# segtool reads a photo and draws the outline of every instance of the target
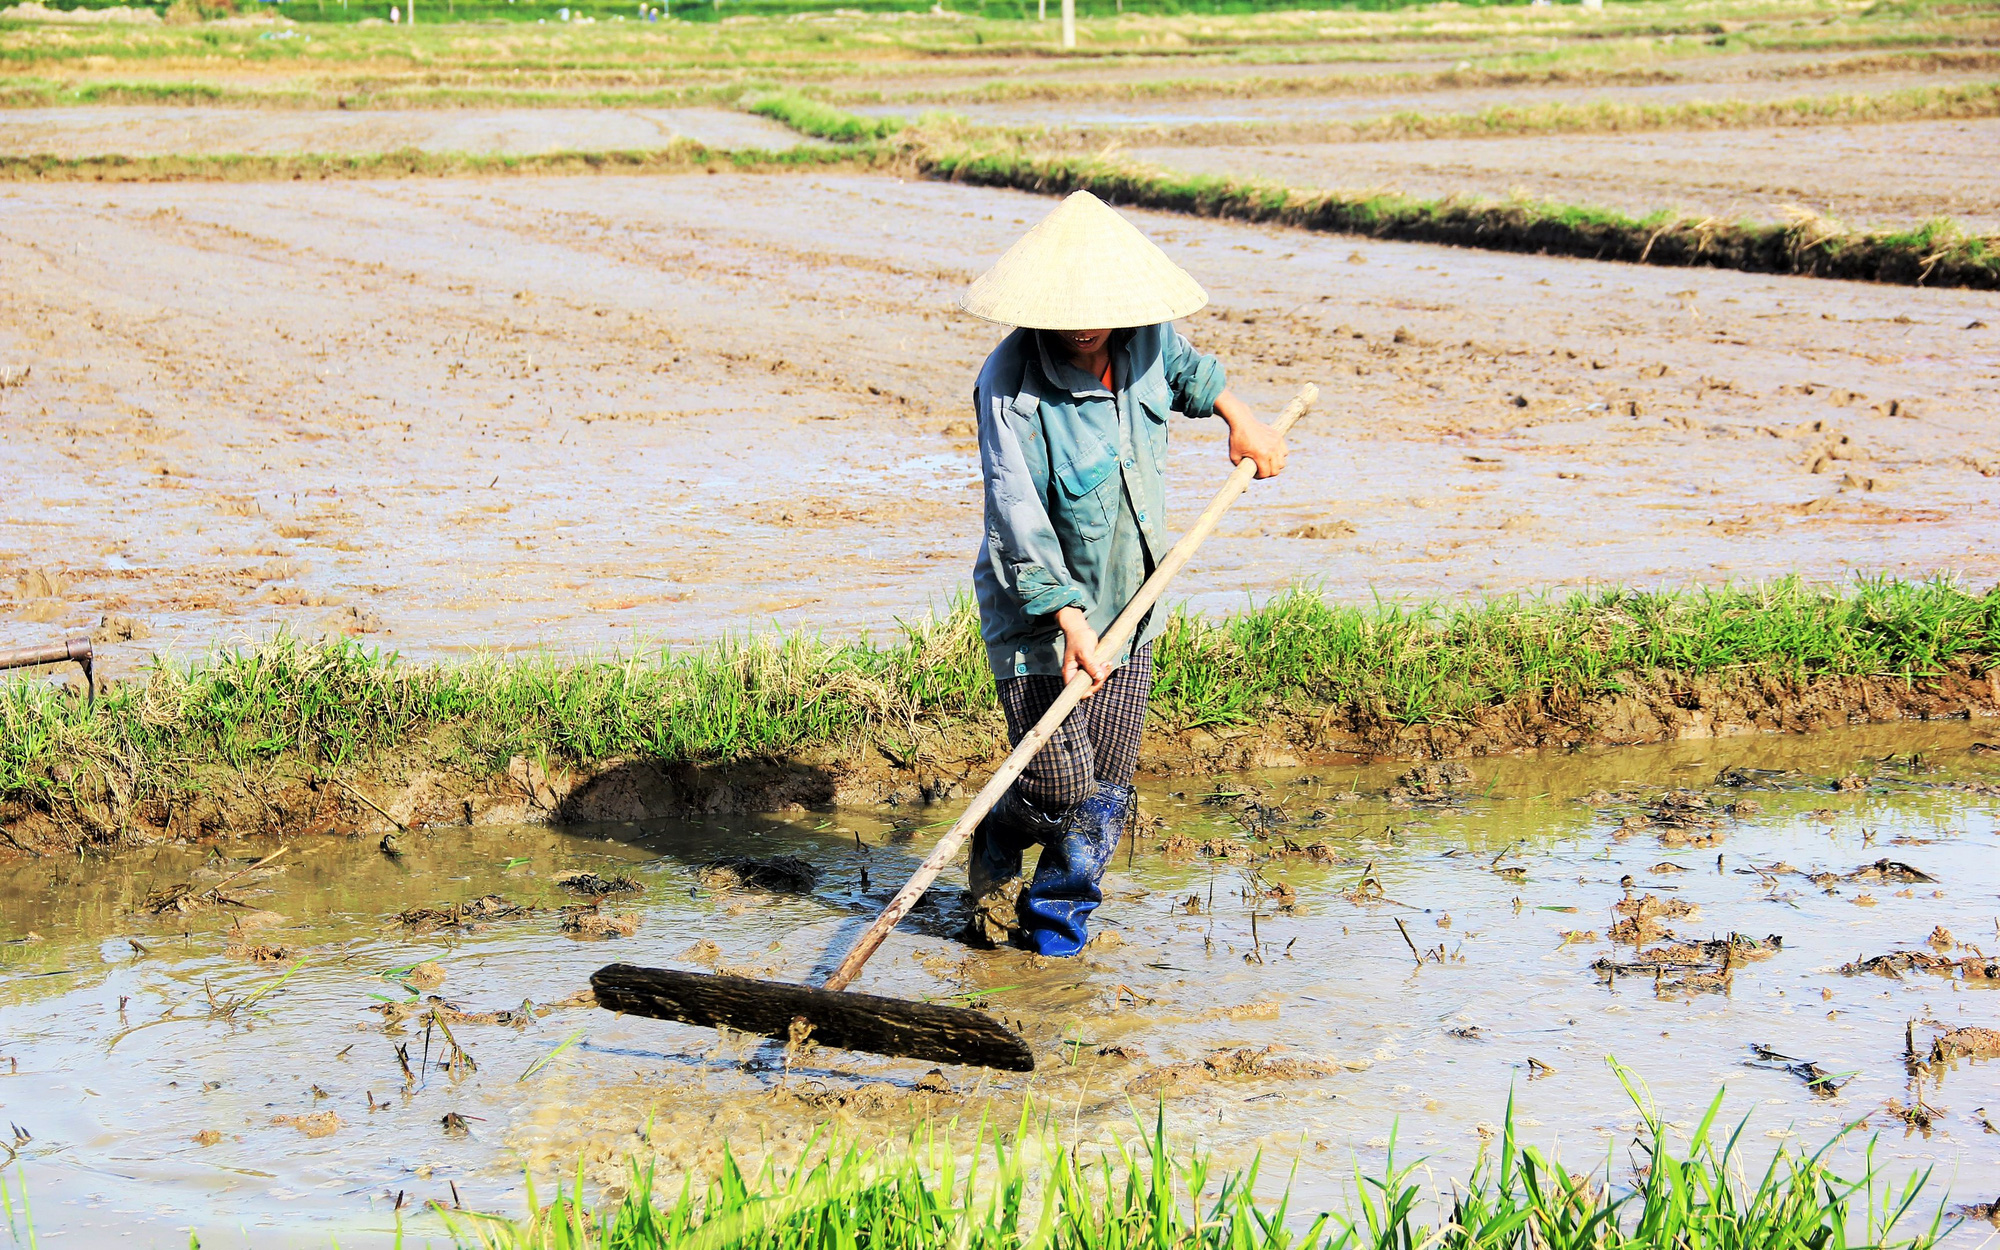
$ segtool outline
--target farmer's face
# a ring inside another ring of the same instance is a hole
[[[1091,330],[1068,330],[1056,332],[1076,358],[1081,359],[1094,355],[1104,347],[1113,331],[1112,329],[1095,329]]]

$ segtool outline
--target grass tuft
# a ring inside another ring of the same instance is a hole
[[[903,128],[902,119],[866,117],[846,112],[824,102],[792,92],[781,92],[754,98],[747,106],[750,112],[773,119],[805,135],[835,142],[848,143],[871,142],[887,138]]]
[[[698,1190],[690,1177],[663,1203],[652,1169],[633,1164],[623,1200],[594,1212],[586,1205],[582,1175],[548,1204],[521,1221],[437,1209],[461,1246],[498,1250],[804,1250],[823,1247],[1096,1250],[1414,1250],[1833,1250],[1846,1247],[1927,1250],[1943,1235],[1941,1208],[1926,1221],[1916,1208],[1929,1170],[1897,1184],[1880,1176],[1870,1150],[1862,1176],[1846,1180],[1825,1162],[1833,1141],[1809,1156],[1781,1148],[1761,1166],[1748,1155],[1744,1123],[1725,1134],[1717,1132],[1720,1092],[1683,1148],[1675,1149],[1666,1123],[1628,1070],[1611,1064],[1642,1114],[1631,1171],[1621,1175],[1612,1154],[1599,1169],[1572,1175],[1555,1156],[1518,1140],[1511,1098],[1499,1142],[1446,1197],[1417,1182],[1420,1165],[1388,1162],[1373,1176],[1356,1169],[1343,1213],[1293,1214],[1289,1187],[1274,1198],[1259,1197],[1259,1165],[1218,1174],[1204,1154],[1176,1147],[1166,1133],[1164,1108],[1129,1140],[1068,1146],[1023,1124],[1011,1146],[994,1135],[964,1165],[935,1137],[894,1153],[872,1154],[825,1132],[806,1153],[815,1160],[784,1172],[769,1164],[751,1176],[726,1155],[718,1178]]]

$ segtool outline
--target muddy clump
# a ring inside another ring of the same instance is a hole
[[[769,1098],[774,1103],[791,1105],[822,1115],[834,1112],[865,1118],[897,1117],[934,1112],[959,1094],[940,1069],[932,1069],[907,1088],[887,1082],[873,1082],[851,1089],[840,1089],[815,1082],[797,1086],[783,1086],[771,1091]]]
[[[1933,1041],[1928,1060],[1934,1063],[1960,1058],[1983,1059],[2000,1057],[2000,1031],[1983,1027],[1969,1026],[1949,1031]]]
[[[1698,914],[1699,910],[1695,905],[1681,899],[1662,900],[1653,894],[1647,893],[1637,898],[1627,897],[1614,904],[1612,909],[1615,915],[1645,919],[1665,918],[1670,919],[1690,918]]]
[[[1620,917],[1608,930],[1609,940],[1614,943],[1635,946],[1668,938],[1672,933],[1662,921],[1694,916],[1698,909],[1684,900],[1663,900],[1649,893],[1636,898],[1628,896],[1613,904],[1613,912]]]
[[[1920,972],[1947,977],[1961,976],[1966,982],[1983,984],[2000,981],[2000,957],[1987,956],[1976,951],[1970,955],[1953,958],[1938,941],[1939,931],[1935,930],[1925,944],[1933,949],[1912,948],[1892,951],[1852,961],[1837,968],[1842,975],[1853,976],[1871,973],[1899,980],[1903,973]]]
[[[594,903],[564,907],[560,914],[559,931],[571,937],[588,940],[601,940],[635,935],[639,926],[639,917],[633,913],[606,913],[601,910],[600,904]]]
[[[1990,1202],[1976,1202],[1953,1209],[1952,1214],[1960,1217],[1985,1221],[2000,1228],[2000,1197],[1996,1197]]]
[[[231,942],[225,952],[232,957],[246,959],[254,963],[274,963],[287,961],[293,958],[296,952],[292,948],[281,945],[266,943],[246,944]]]
[[[1936,878],[1902,862],[1882,858],[1847,875],[1846,880],[1876,883],[1936,883]]]
[[[775,856],[762,859],[742,856],[724,856],[702,865],[695,872],[701,885],[718,892],[745,889],[771,893],[808,894],[815,888],[820,878],[820,869],[805,861],[793,856]]]
[[[590,871],[578,870],[558,874],[553,879],[558,888],[588,898],[599,898],[610,895],[641,892],[643,887],[630,877],[620,875],[607,878]]]
[[[1725,972],[1739,965],[1772,957],[1783,949],[1784,938],[1773,933],[1761,939],[1733,932],[1726,937],[1690,942],[1667,943],[1638,952],[1629,960],[1619,960],[1609,956],[1601,957],[1592,964],[1593,971],[1604,977],[1643,975],[1658,976],[1668,972],[1678,973],[1705,968]]]
[[[1141,1075],[1125,1085],[1129,1094],[1164,1095],[1189,1092],[1216,1081],[1251,1080],[1294,1081],[1331,1076],[1345,1070],[1342,1064],[1331,1061],[1292,1058],[1279,1055],[1275,1046],[1260,1048],[1249,1047],[1218,1050],[1200,1060],[1160,1066]]]
[[[1898,978],[1902,972],[1920,971],[1949,974],[1956,966],[1955,961],[1933,952],[1912,950],[1891,952],[1862,959],[1842,965],[1837,971],[1848,976],[1872,973]]]
[[[513,902],[498,894],[491,894],[445,907],[426,906],[408,909],[398,914],[398,922],[414,931],[423,932],[444,928],[463,928],[487,921],[522,918],[533,914],[537,909],[532,906]]]
[[[1451,801],[1461,789],[1471,786],[1476,780],[1469,767],[1454,761],[1422,764],[1399,777],[1387,793],[1392,800],[1399,799],[1415,803],[1442,803]]]
[[[1665,966],[1738,964],[1770,958],[1782,949],[1783,939],[1778,935],[1769,935],[1762,940],[1741,934],[1731,934],[1728,938],[1666,944],[1643,951],[1637,957],[1637,962]]]

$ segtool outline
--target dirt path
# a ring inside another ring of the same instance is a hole
[[[418,656],[471,647],[606,647],[776,625],[879,630],[964,586],[977,537],[976,469],[963,396],[996,331],[951,311],[957,290],[1050,202],[1022,194],[863,176],[691,176],[322,185],[22,186],[0,192],[0,364],[32,366],[26,384],[0,392],[9,441],[0,480],[15,503],[0,522],[0,644],[36,640],[122,613],[152,634],[114,654],[114,669],[150,646],[193,650],[278,629],[351,631]],[[1309,378],[1323,384],[1326,410],[1301,429],[1293,470],[1238,511],[1181,586],[1198,608],[1220,611],[1303,578],[1340,595],[1481,595],[1548,586],[1961,570],[1982,582],[1998,575],[2000,444],[1989,421],[2000,387],[2000,333],[1989,296],[1467,252],[1134,214],[1215,296],[1184,328],[1228,363],[1236,388],[1268,411]],[[1170,473],[1183,509],[1223,471],[1215,428],[1181,424]]]
[[[1948,216],[1969,232],[1990,234],[2000,230],[1988,157],[2000,147],[2000,120],[1976,120],[1675,133],[1581,135],[1231,147],[1138,147],[1126,151],[1137,159],[1198,173],[1266,177],[1293,185],[1351,191],[1396,190],[1419,197],[1516,195],[1612,209],[1640,216],[1665,208],[1725,219],[1784,220],[1787,206],[1801,206],[1863,229],[1908,229],[1936,216]]]

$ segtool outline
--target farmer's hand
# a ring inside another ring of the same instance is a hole
[[[1256,478],[1260,480],[1277,476],[1283,469],[1287,455],[1284,437],[1270,426],[1257,419],[1243,403],[1225,390],[1215,403],[1215,410],[1230,427],[1229,452],[1232,465],[1239,464],[1247,457],[1256,464]]]
[[[1075,606],[1060,609],[1056,619],[1065,636],[1066,644],[1062,676],[1066,686],[1080,670],[1088,674],[1094,683],[1085,696],[1093,695],[1100,689],[1110,674],[1110,668],[1098,662],[1096,656],[1099,640],[1096,631],[1091,628],[1083,611]]]

